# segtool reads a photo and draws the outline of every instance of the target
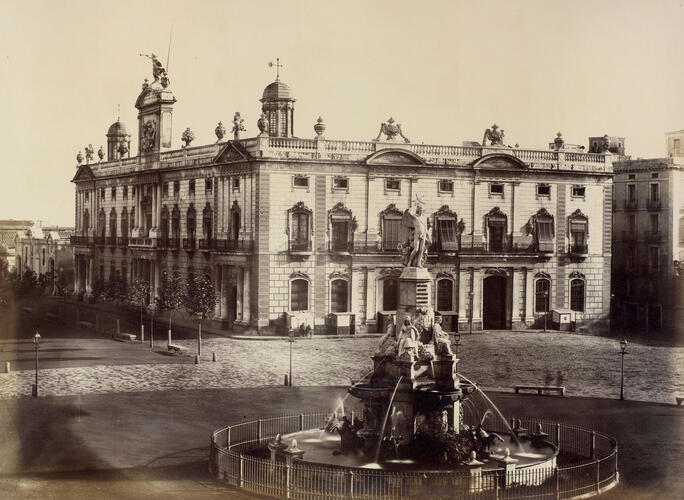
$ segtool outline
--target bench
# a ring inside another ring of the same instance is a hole
[[[681,405],[684,400],[684,397],[676,397],[676,402],[678,406],[682,406]]]
[[[119,333],[117,334],[113,334],[112,338],[115,340],[120,341],[135,341],[137,337],[133,334],[123,333]]]
[[[188,348],[178,345],[172,344],[168,344],[167,348],[169,349],[167,350],[175,354],[181,354],[187,351],[189,349]]]
[[[523,391],[535,391],[539,395],[553,395],[564,396],[565,390],[565,386],[535,386],[521,385],[517,385],[513,387],[517,395]]]

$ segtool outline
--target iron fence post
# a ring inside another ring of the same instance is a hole
[[[560,469],[557,465],[555,471],[555,494],[556,492],[555,499],[560,500]]]
[[[230,448],[231,436],[231,427],[228,427],[227,432],[226,443],[226,447],[227,449]]]
[[[291,498],[291,467],[289,463],[290,462],[286,463],[286,498]]]
[[[257,434],[257,441],[260,445],[261,444],[262,434],[262,419],[260,418],[258,419]]]
[[[240,453],[239,456],[239,461],[238,480],[238,484],[240,488],[244,487],[244,458],[242,453]]]
[[[348,470],[347,475],[347,487],[348,497],[349,499],[353,499],[354,495],[354,483],[353,472],[352,470]]]
[[[599,494],[600,492],[600,463],[598,458],[596,458],[596,493]]]
[[[494,479],[495,499],[499,500],[500,496],[500,495],[499,486],[500,488],[499,480],[499,476],[498,471],[494,471]]]
[[[302,431],[304,430],[304,414],[302,413],[300,413],[299,418],[299,430]]]
[[[560,423],[557,423],[556,426],[556,445],[559,449],[560,451],[561,432],[561,428]]]
[[[591,437],[591,441],[590,448],[591,458],[597,458],[596,455],[596,434],[595,430],[592,430]]]

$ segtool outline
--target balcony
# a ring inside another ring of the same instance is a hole
[[[483,255],[504,254],[511,254],[537,256],[541,253],[533,244],[522,245],[514,244],[511,240],[509,235],[503,241],[495,242],[467,243],[460,246],[459,253],[466,255],[485,254]]]
[[[297,255],[310,255],[312,252],[312,240],[305,241],[299,240],[289,240],[289,247],[288,249],[290,254]]]
[[[70,238],[70,242],[72,245],[85,246],[89,246],[93,245],[93,237],[91,236],[71,236]]]
[[[661,210],[662,206],[661,201],[660,199],[650,199],[650,197],[647,201],[647,209],[651,211],[657,211]]]
[[[653,243],[658,243],[661,241],[662,235],[661,231],[646,231],[644,232],[645,236],[645,240],[648,242]]]
[[[94,244],[99,247],[104,247],[105,245],[105,237],[103,236],[95,236],[94,239]]]
[[[148,237],[131,237],[129,240],[129,246],[134,247],[145,247],[149,248],[155,246],[156,240]]]
[[[200,239],[199,242],[199,249],[202,251],[208,251],[214,249],[215,247],[216,239],[207,238],[205,239]]]
[[[126,236],[122,236],[124,237],[118,237],[117,240],[117,244],[119,248],[124,248],[128,247],[129,238]]]
[[[115,236],[110,236],[106,238],[106,245],[112,248],[116,248],[117,244],[117,237]]]
[[[637,235],[636,231],[622,231],[622,241],[625,242],[632,242],[632,243],[637,241]]]
[[[329,241],[329,250],[331,253],[342,254],[351,254],[354,250],[354,246],[353,241],[343,240],[338,240],[334,241]]]
[[[196,242],[195,238],[184,238],[183,241],[183,249],[187,251],[194,251],[196,247]]]
[[[568,254],[572,257],[576,257],[583,258],[587,256],[588,252],[588,246],[585,244],[570,244],[568,250]]]
[[[163,240],[164,244],[164,248],[175,250],[179,249],[181,245],[180,244],[180,238],[178,237],[172,237],[170,238],[164,238]]]
[[[625,199],[624,202],[624,209],[627,210],[636,210],[638,207],[638,200],[636,199]]]
[[[215,247],[214,247],[217,252],[227,252],[250,253],[253,251],[253,240],[245,240],[223,239],[219,239],[215,240]]]

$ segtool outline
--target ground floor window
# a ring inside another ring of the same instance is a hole
[[[585,308],[585,284],[584,280],[580,279],[572,279],[570,285],[570,296],[571,310],[580,312],[584,312]]]
[[[398,280],[393,278],[389,278],[382,281],[382,293],[383,291],[382,310],[385,311],[396,311],[398,306]]]
[[[437,311],[453,311],[453,280],[445,278],[437,280]]]
[[[303,279],[296,279],[291,281],[290,310],[293,311],[304,311],[308,310],[308,290],[309,284],[307,280]]]
[[[544,313],[549,311],[550,285],[550,280],[544,278],[536,280],[535,289],[535,312],[540,313]]]
[[[348,312],[348,282],[343,279],[336,279],[331,282],[331,312]]]

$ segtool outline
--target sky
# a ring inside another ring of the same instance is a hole
[[[106,145],[106,131],[119,115],[132,134],[133,153],[137,152],[137,110],[133,107],[144,77],[151,79],[151,62],[138,54],[155,52],[167,68],[174,95],[173,148],[181,148],[180,134],[189,126],[196,136],[193,146],[215,142],[214,129],[220,119],[228,127],[236,110],[245,118],[246,138],[256,135],[262,89],[276,77],[268,61],[282,60],[281,79],[291,87],[295,96],[295,136],[314,138],[313,124],[320,115],[326,121],[326,138],[368,140],[377,136],[381,123],[393,116],[412,143],[460,144],[465,140],[481,141],[485,129],[495,123],[505,130],[507,143],[544,149],[560,130],[568,143],[587,145],[587,137],[606,134],[626,137],[627,154],[637,157],[664,157],[666,131],[684,129],[684,1],[452,1],[243,1],[39,1],[0,0],[0,95],[4,99],[0,116],[0,219],[33,219],[52,224],[74,225],[74,186],[70,181],[76,171],[76,153],[84,147]]]

